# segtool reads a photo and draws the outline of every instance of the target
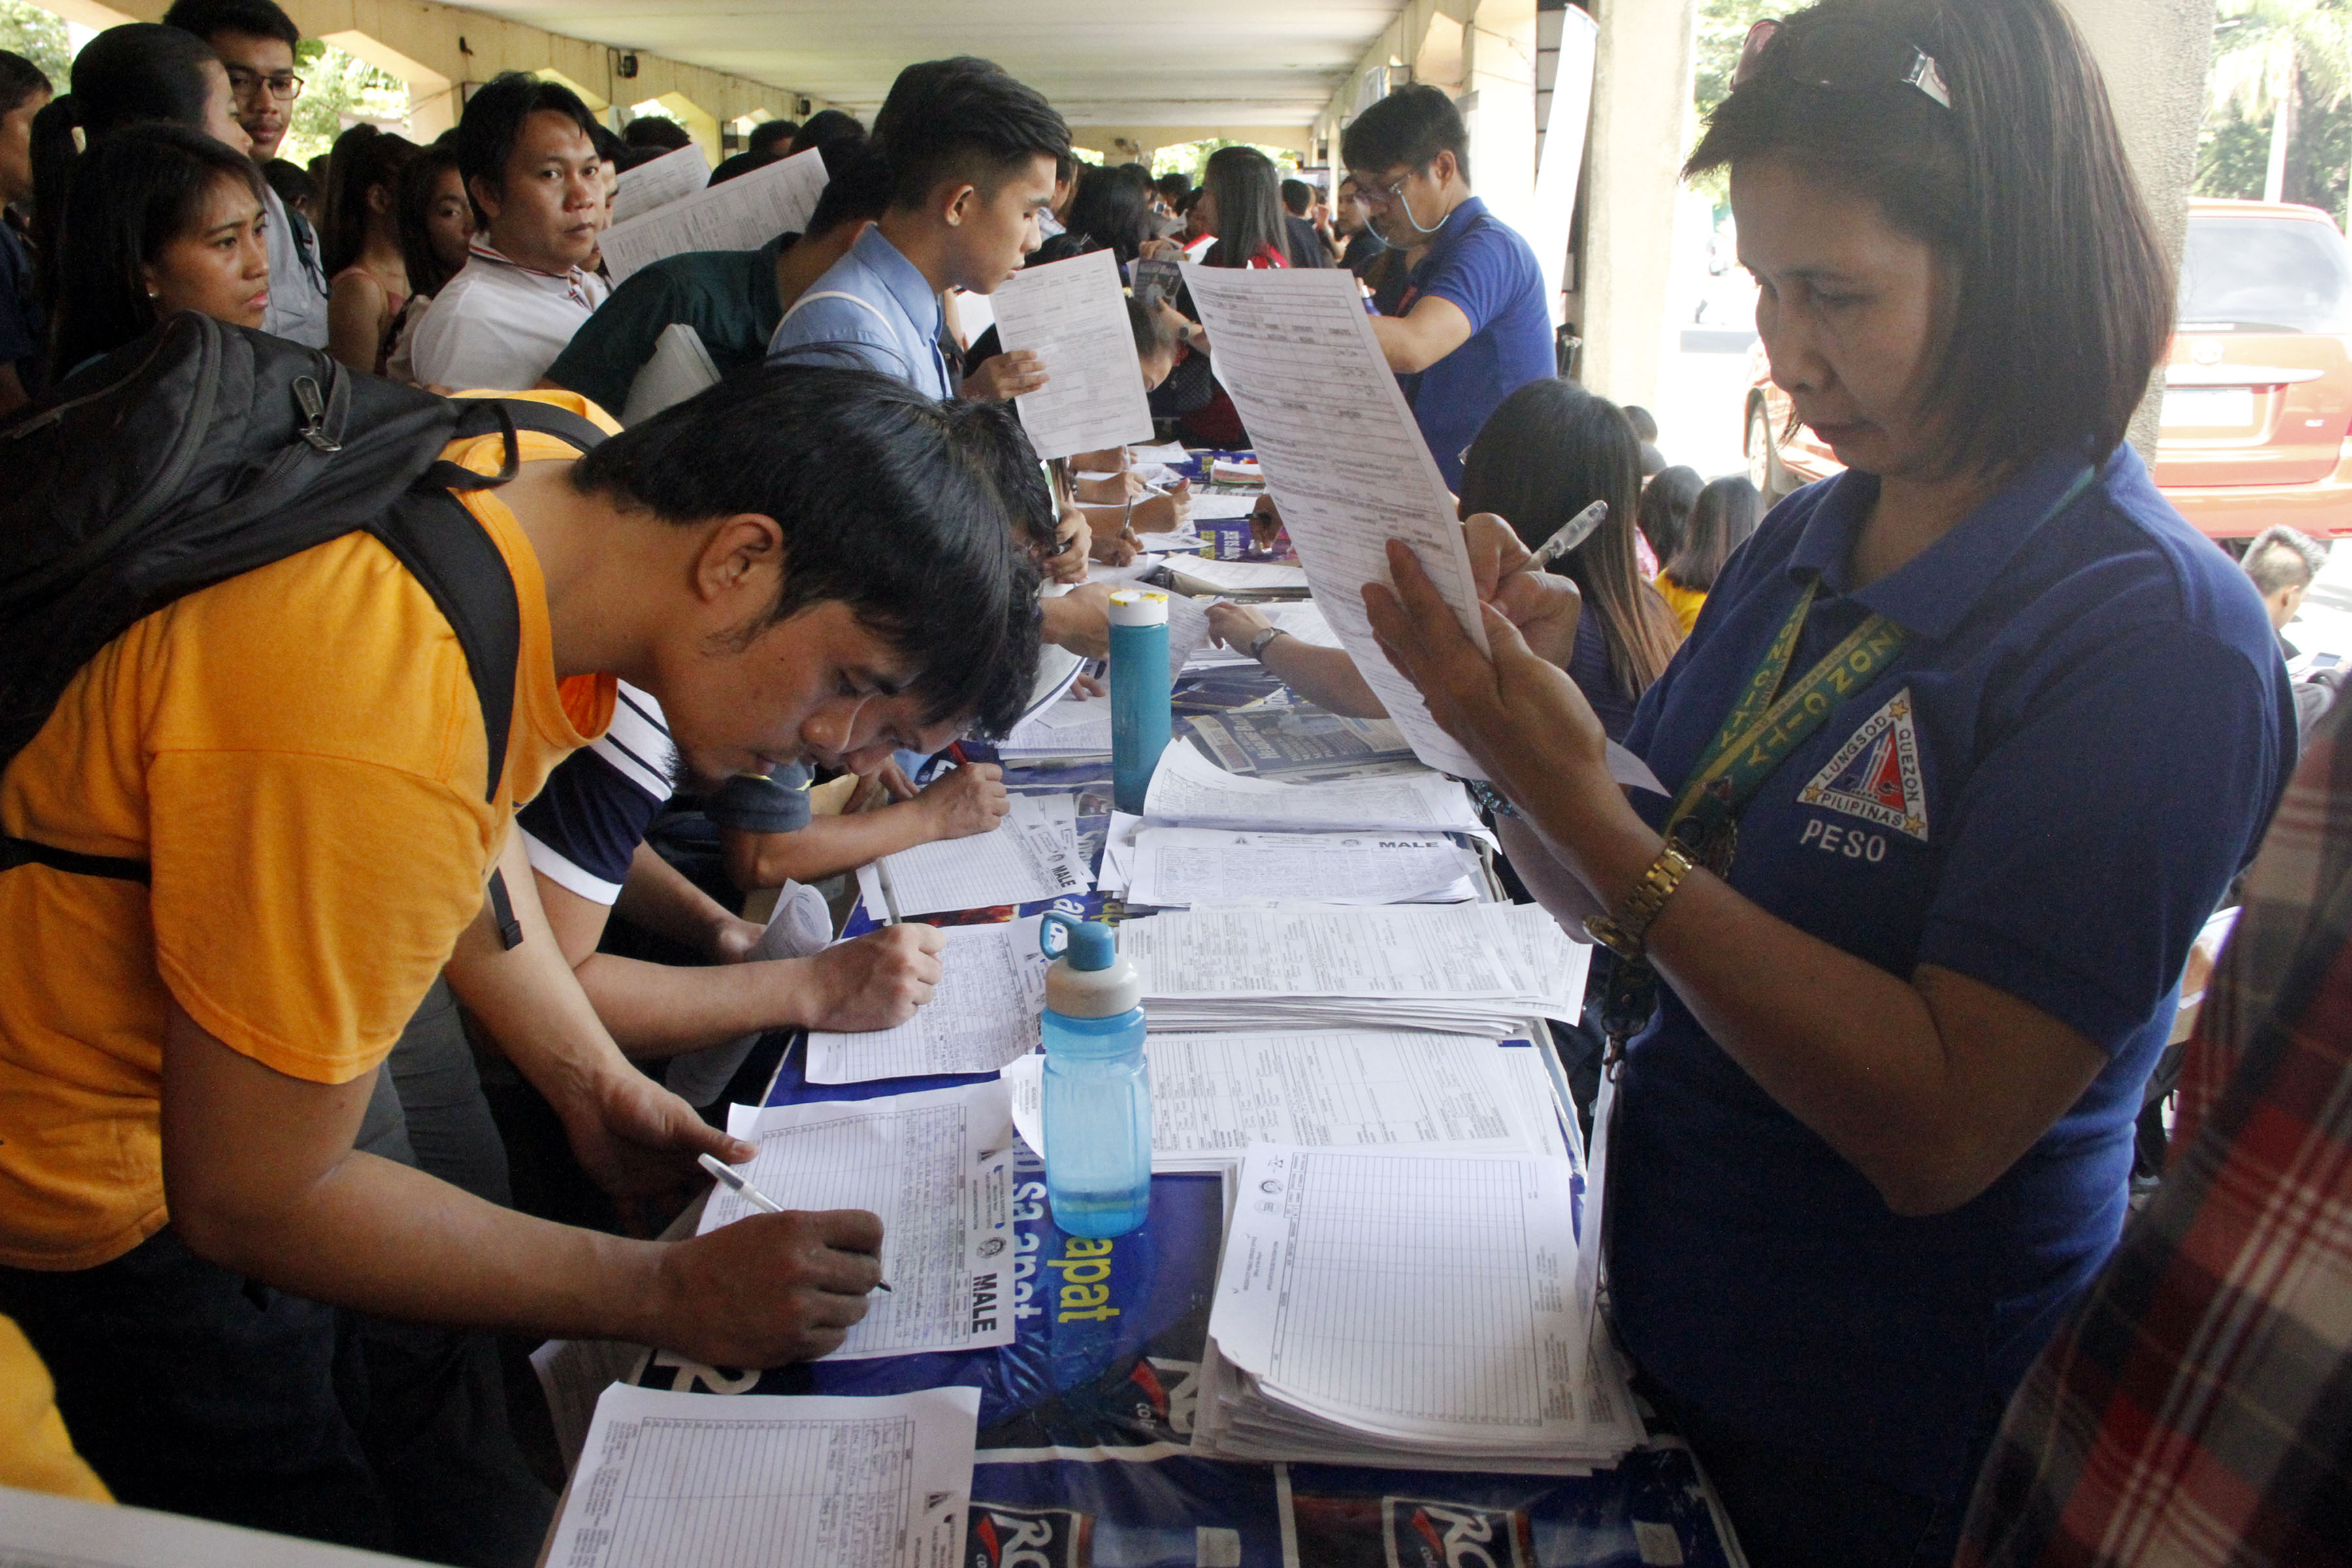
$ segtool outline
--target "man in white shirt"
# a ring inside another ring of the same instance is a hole
[[[164,16],[164,23],[200,37],[222,59],[234,92],[236,119],[251,141],[250,156],[258,166],[277,157],[290,122],[291,107],[304,87],[295,69],[299,28],[275,0],[178,0]],[[325,348],[328,337],[328,291],[316,232],[264,186],[270,289],[263,326],[270,333],[316,348]]]
[[[559,84],[510,71],[480,88],[467,107],[457,135],[458,163],[479,219],[466,267],[441,290],[415,335],[411,363],[420,383],[458,389],[516,391],[532,388],[608,291],[603,280],[582,268],[596,247],[606,194],[589,112],[574,93]]]

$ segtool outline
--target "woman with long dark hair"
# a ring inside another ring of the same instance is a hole
[[[418,150],[404,138],[363,122],[343,132],[335,144],[330,163],[321,243],[329,279],[329,353],[353,369],[381,374],[391,345],[393,329],[412,289],[403,254],[399,206],[402,171]]]
[[[384,373],[396,380],[411,380],[408,346],[434,296],[466,265],[474,227],[474,213],[453,146],[437,144],[422,149],[407,161],[400,174],[396,212],[404,271],[410,293],[389,326]]]
[[[205,133],[161,122],[126,126],[102,138],[80,159],[62,227],[51,363],[53,376],[68,374],[86,362],[130,343],[171,314],[192,310],[257,331],[268,305],[269,279],[261,176],[249,159]]]
[[[1689,513],[1681,541],[1659,573],[1655,585],[1678,619],[1685,637],[1694,628],[1700,610],[1733,552],[1755,532],[1763,514],[1761,496],[1744,475],[1731,475],[1711,481],[1700,489]]]
[[[2259,840],[2295,752],[2294,712],[2269,622],[2252,584],[2169,507],[2124,435],[2174,331],[2173,286],[2091,52],[2056,0],[1830,0],[1758,32],[1687,172],[1725,171],[1772,377],[1846,469],[1783,500],[1717,579],[1696,633],[1647,695],[1625,740],[1669,793],[1628,792],[1612,780],[1594,706],[1494,615],[1474,646],[1402,545],[1389,551],[1397,588],[1365,591],[1379,639],[1517,814],[1497,826],[1527,885],[1610,950],[1597,985],[1616,1061],[1606,1241],[1613,1319],[1652,1392],[1704,1463],[1755,1564],[1950,1563],[1968,1492],[2011,1390],[2110,1254],[2126,1215],[2136,1119],[2170,1030],[2189,947]]]
[[[1218,237],[1204,260],[1206,265],[1234,268],[1286,268],[1288,264],[1280,195],[1280,173],[1271,160],[1253,147],[1234,144],[1213,153],[1204,168],[1201,200],[1194,211],[1204,231]]]
[[[161,25],[138,23],[106,29],[89,41],[74,59],[70,91],[53,99],[34,118],[31,133],[34,197],[33,236],[44,297],[58,299],[58,237],[78,165],[105,137],[125,125],[161,121],[203,132],[242,156],[252,143],[235,116],[236,101],[226,68],[209,47],[191,33]],[[76,150],[75,132],[82,133],[82,151]]]

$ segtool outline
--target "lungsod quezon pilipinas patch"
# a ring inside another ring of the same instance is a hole
[[[1887,700],[1838,749],[1826,764],[1798,794],[1799,802],[1857,816],[1927,842],[1928,834],[1926,797],[1910,694],[1906,687]]]

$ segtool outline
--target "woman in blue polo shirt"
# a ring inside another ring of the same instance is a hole
[[[2232,564],[2177,517],[2122,437],[2171,331],[2172,289],[2088,51],[2053,0],[1831,0],[1759,39],[1690,168],[1726,168],[1774,377],[1850,470],[1783,502],[1721,575],[1685,647],[1643,700],[1627,741],[1674,794],[1631,795],[1611,784],[1591,706],[1490,611],[1491,660],[1468,643],[1402,546],[1391,546],[1399,595],[1367,590],[1381,640],[1519,813],[1506,839],[1528,879],[1612,949],[1612,1032],[1625,1047],[1609,1154],[1609,1270],[1621,1335],[1703,1458],[1757,1564],[1948,1563],[1967,1489],[2004,1400],[2113,1246],[2126,1214],[2132,1129],[2191,938],[2253,848],[2294,754],[2292,707],[2263,609]]]

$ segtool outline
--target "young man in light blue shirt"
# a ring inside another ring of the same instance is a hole
[[[1051,209],[1057,170],[1070,156],[1066,122],[1041,95],[986,61],[967,57],[912,65],[900,74],[874,124],[873,142],[890,165],[891,202],[882,219],[786,313],[771,342],[772,354],[822,346],[840,351],[938,399],[955,395],[955,384],[940,347],[940,295],[950,287],[988,295],[1012,276],[1042,241],[1040,220]]]

